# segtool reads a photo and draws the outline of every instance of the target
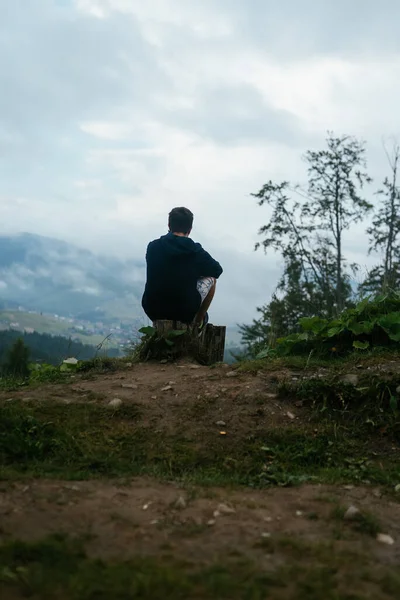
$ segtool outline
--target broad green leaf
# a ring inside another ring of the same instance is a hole
[[[156,329],[154,327],[148,326],[146,326],[139,329],[139,333],[141,333],[145,335],[150,337],[156,333]]]
[[[391,340],[398,342],[400,342],[400,312],[392,312],[380,318],[377,322],[380,327],[386,332]]]
[[[323,330],[327,326],[327,322],[326,320],[316,316],[317,317],[306,317],[299,319],[299,323],[303,330],[306,331],[312,332],[317,334]]]
[[[173,346],[174,344],[175,343],[171,340],[167,339],[165,339],[166,344],[169,346]]]
[[[299,334],[298,338],[300,342],[301,341],[308,341],[309,339],[309,334],[308,332],[304,332],[304,333]]]
[[[167,333],[167,337],[169,338],[173,338],[181,336],[186,334],[187,332],[187,330],[172,330]]]
[[[372,331],[375,325],[375,321],[364,321],[360,322],[352,321],[347,324],[347,329],[349,329],[353,334],[357,335],[366,334],[370,334]]]
[[[301,335],[296,333],[295,333],[293,334],[286,336],[288,337],[282,338],[283,343],[284,342],[291,342],[295,343],[299,341],[301,341],[299,336]]]
[[[334,326],[336,327],[331,327],[327,332],[327,337],[330,338],[331,338],[339,334],[344,330],[343,326]]]
[[[359,341],[354,341],[353,343],[353,347],[360,350],[364,350],[368,349],[370,345],[368,341],[363,342]]]
[[[268,348],[261,351],[256,355],[256,359],[263,359],[268,357],[269,355],[270,350]]]
[[[389,327],[393,326],[400,325],[400,311],[396,311],[387,314],[379,318],[378,323],[379,325]]]
[[[370,296],[368,296],[356,305],[355,312],[358,314],[362,313],[369,304],[371,300]]]
[[[398,400],[395,396],[391,395],[389,402],[391,410],[394,412],[397,411],[398,405]]]

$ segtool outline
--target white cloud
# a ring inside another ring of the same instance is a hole
[[[372,175],[380,180],[385,172],[385,158],[380,148],[381,136],[400,133],[400,118],[396,102],[400,92],[400,56],[395,25],[400,9],[395,0],[343,2],[286,1],[279,4],[257,0],[206,0],[200,3],[167,0],[80,0],[60,6],[55,0],[33,0],[27,4],[10,3],[0,25],[0,151],[0,220],[4,231],[26,230],[66,239],[95,250],[133,257],[143,257],[147,241],[165,232],[167,212],[175,205],[188,205],[196,212],[195,235],[223,261],[225,270],[219,289],[218,310],[224,315],[223,302],[232,303],[232,320],[242,321],[272,291],[277,275],[276,259],[252,253],[257,230],[268,218],[268,211],[257,206],[251,195],[268,179],[304,180],[305,172],[301,156],[306,149],[322,145],[326,129],[363,136],[369,143]],[[362,259],[367,241],[359,228],[348,236],[348,251]],[[356,18],[361,7],[363,20]]]

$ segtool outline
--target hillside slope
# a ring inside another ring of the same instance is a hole
[[[144,279],[144,261],[123,261],[107,256],[97,256],[92,253],[62,241],[31,234],[23,234],[14,236],[0,236],[0,308],[8,306],[12,308],[19,305],[41,312],[79,316],[88,320],[105,320],[109,318],[132,319],[141,315],[140,301]]]
[[[29,590],[31,597],[132,599],[191,598],[313,600],[394,599],[399,597],[400,528],[398,495],[400,438],[396,420],[386,415],[387,429],[360,421],[356,415],[366,414],[368,395],[357,406],[343,413],[330,409],[335,393],[357,399],[355,384],[384,381],[389,391],[400,383],[400,361],[387,359],[331,368],[312,366],[250,364],[232,372],[228,366],[209,368],[187,363],[133,365],[127,362],[104,363],[108,371],[90,371],[53,385],[8,389],[0,394],[1,521],[0,538],[0,560],[7,568],[0,577],[0,594],[17,599]],[[322,414],[318,402],[321,383],[327,382],[334,393]],[[342,381],[353,374],[353,385]],[[315,385],[314,405],[309,385]],[[301,400],[302,385],[309,393]],[[24,578],[16,577],[23,567]],[[351,517],[345,516],[351,506]]]

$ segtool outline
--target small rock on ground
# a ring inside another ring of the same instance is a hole
[[[187,505],[187,503],[184,497],[183,496],[179,496],[174,504],[175,508],[180,509],[185,509]]]
[[[379,533],[376,538],[378,542],[383,543],[389,545],[393,545],[394,543],[394,539],[389,535],[381,533]]]
[[[359,385],[358,384],[359,378],[357,374],[346,374],[342,379],[343,383],[345,383],[355,386]]]
[[[122,405],[122,400],[118,398],[113,398],[108,404],[108,406],[116,408]]]
[[[220,503],[218,506],[217,510],[219,514],[226,514],[226,515],[230,514],[234,514],[237,512],[236,511],[233,507],[229,505],[224,503]]]
[[[344,515],[344,519],[347,520],[354,520],[360,513],[359,509],[354,506],[350,506]]]

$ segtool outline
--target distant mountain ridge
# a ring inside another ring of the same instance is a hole
[[[16,235],[0,235],[0,309],[17,309],[22,306],[26,311],[34,311],[48,315],[57,315],[94,323],[103,322],[105,332],[112,324],[121,323],[130,324],[135,331],[147,321],[140,304],[145,282],[145,262],[136,260],[123,260],[105,255],[98,255],[63,241],[28,233]],[[227,327],[227,346],[240,346],[240,334],[235,326]],[[28,327],[36,329],[37,320],[33,315]],[[63,335],[59,330],[46,327],[44,331]]]
[[[21,305],[29,309],[48,313],[79,317],[83,315],[86,320],[134,319],[142,316],[140,301],[144,285],[145,271],[144,262],[132,260],[125,261],[109,256],[100,256],[66,242],[33,234],[25,233],[16,235],[0,235],[0,308],[12,308]]]

